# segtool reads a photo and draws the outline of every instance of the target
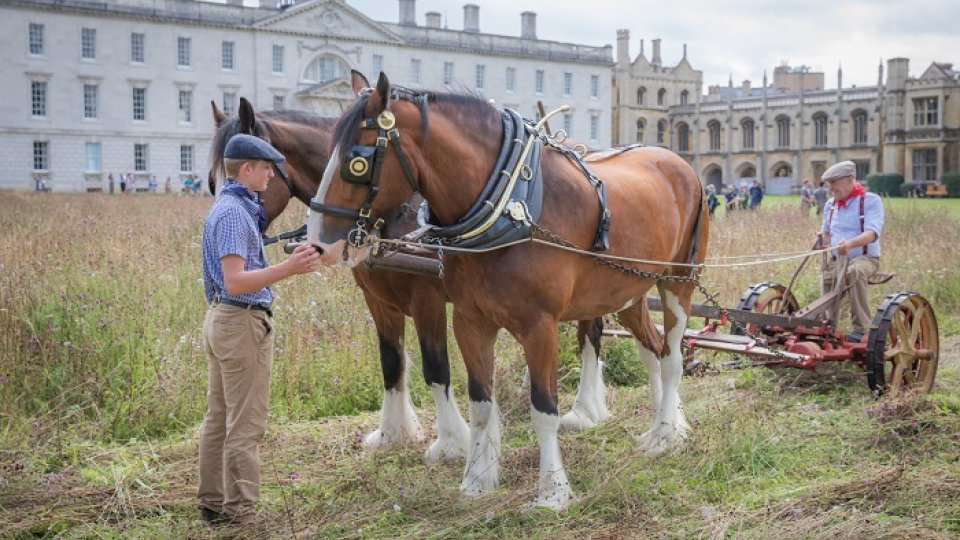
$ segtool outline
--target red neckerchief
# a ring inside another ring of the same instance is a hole
[[[852,191],[843,199],[837,202],[837,207],[841,209],[845,207],[847,203],[858,196],[863,195],[866,191],[863,186],[859,183],[855,181]]]

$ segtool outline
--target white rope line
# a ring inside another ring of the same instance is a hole
[[[721,256],[709,256],[706,260],[710,261],[715,260],[738,259],[748,259],[762,257],[776,257],[792,255],[806,254],[810,254],[811,250],[803,250],[801,251],[795,251],[775,253],[754,254]]]
[[[801,252],[760,260],[736,263],[716,264],[696,264],[651,260],[610,255],[561,245],[556,243],[531,237],[526,239],[521,239],[498,246],[487,248],[468,248],[431,244],[393,239],[377,239],[373,243],[400,246],[407,246],[433,250],[439,252],[470,253],[486,253],[529,242],[540,244],[570,252],[605,259],[637,264],[678,267],[697,268],[730,268],[755,266],[797,259],[830,251],[831,248]]]

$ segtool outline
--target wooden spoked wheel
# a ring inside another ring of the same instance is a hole
[[[752,311],[758,313],[790,315],[799,310],[799,305],[796,299],[782,284],[773,282],[763,282],[751,286],[742,296],[737,306],[738,310]],[[755,335],[758,329],[756,324],[744,324],[739,325],[733,325],[731,333],[737,335],[744,335],[743,326],[751,334]]]
[[[937,320],[933,308],[925,298],[916,293],[899,292],[887,296],[874,319],[869,335],[867,349],[867,371],[869,388],[878,396],[884,394],[894,396],[910,391],[926,393],[932,389],[938,365],[939,355],[939,341]]]

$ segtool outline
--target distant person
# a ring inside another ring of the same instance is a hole
[[[121,193],[125,193],[127,188],[127,179],[125,173],[120,173],[119,179],[120,189]]]
[[[172,186],[171,183],[171,176],[167,176],[164,185],[164,193],[168,194],[171,193]]]
[[[808,217],[811,206],[816,203],[811,186],[810,181],[804,178],[800,192],[800,212],[803,217]]]
[[[115,187],[115,180],[113,175],[112,172],[108,174],[108,193],[112,195],[113,193],[114,195]]]
[[[183,192],[187,195],[191,195],[193,191],[193,180],[192,176],[188,175],[183,182]]]
[[[155,175],[152,175],[149,181],[148,186],[150,192],[152,193],[156,193],[158,185],[158,183]]]
[[[728,212],[736,210],[737,204],[737,194],[732,186],[724,186],[725,210]]]
[[[814,192],[814,197],[816,205],[816,215],[822,215],[823,213],[824,207],[828,198],[829,190],[825,186],[825,181],[821,180],[818,188]]]
[[[706,188],[707,198],[709,213],[710,217],[713,217],[716,209],[719,205],[718,199],[715,186],[709,184]]]
[[[737,202],[739,209],[744,210],[749,208],[750,195],[747,186],[741,186],[737,198]]]
[[[749,190],[749,200],[750,198],[749,207],[752,211],[759,207],[762,201],[763,195],[763,190],[758,181],[754,180]]]

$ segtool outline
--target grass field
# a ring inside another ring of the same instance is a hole
[[[648,427],[651,414],[646,376],[630,341],[604,341],[614,419],[591,432],[561,434],[562,453],[579,502],[564,514],[520,512],[521,504],[533,498],[539,451],[529,420],[529,398],[520,391],[523,357],[514,341],[504,334],[498,343],[497,395],[504,422],[502,482],[496,493],[477,501],[463,501],[457,492],[463,463],[425,465],[422,445],[409,445],[373,455],[361,454],[359,440],[378,424],[381,378],[373,325],[348,272],[337,268],[277,285],[277,348],[274,367],[270,425],[264,450],[262,524],[242,538],[555,538],[946,539],[960,536],[960,253],[954,246],[960,229],[960,201],[889,199],[883,242],[883,271],[896,272],[894,280],[871,291],[874,306],[896,289],[920,291],[934,304],[941,328],[941,359],[935,392],[926,396],[878,402],[868,390],[864,375],[849,365],[829,365],[815,373],[786,369],[722,369],[730,356],[697,353],[719,369],[703,377],[685,378],[680,388],[693,432],[684,450],[655,458],[638,452],[634,439]],[[197,432],[205,406],[205,361],[199,328],[205,310],[199,267],[199,231],[211,198],[6,193],[0,212],[0,538],[232,538],[236,531],[211,531],[198,520],[195,501]],[[818,220],[799,216],[792,198],[768,197],[760,211],[717,215],[711,226],[710,257],[801,251],[810,247]],[[731,307],[752,282],[790,279],[796,260],[762,266],[708,271],[703,282]],[[561,410],[571,406],[579,376],[573,327],[561,327]],[[432,426],[433,404],[422,378],[416,349],[410,387],[423,425]],[[451,347],[455,395],[465,411],[465,373],[456,347]],[[801,305],[818,297],[816,273],[810,270],[796,286]],[[293,228],[304,212],[294,205],[274,230]],[[274,246],[268,253],[274,262],[284,255]]]

